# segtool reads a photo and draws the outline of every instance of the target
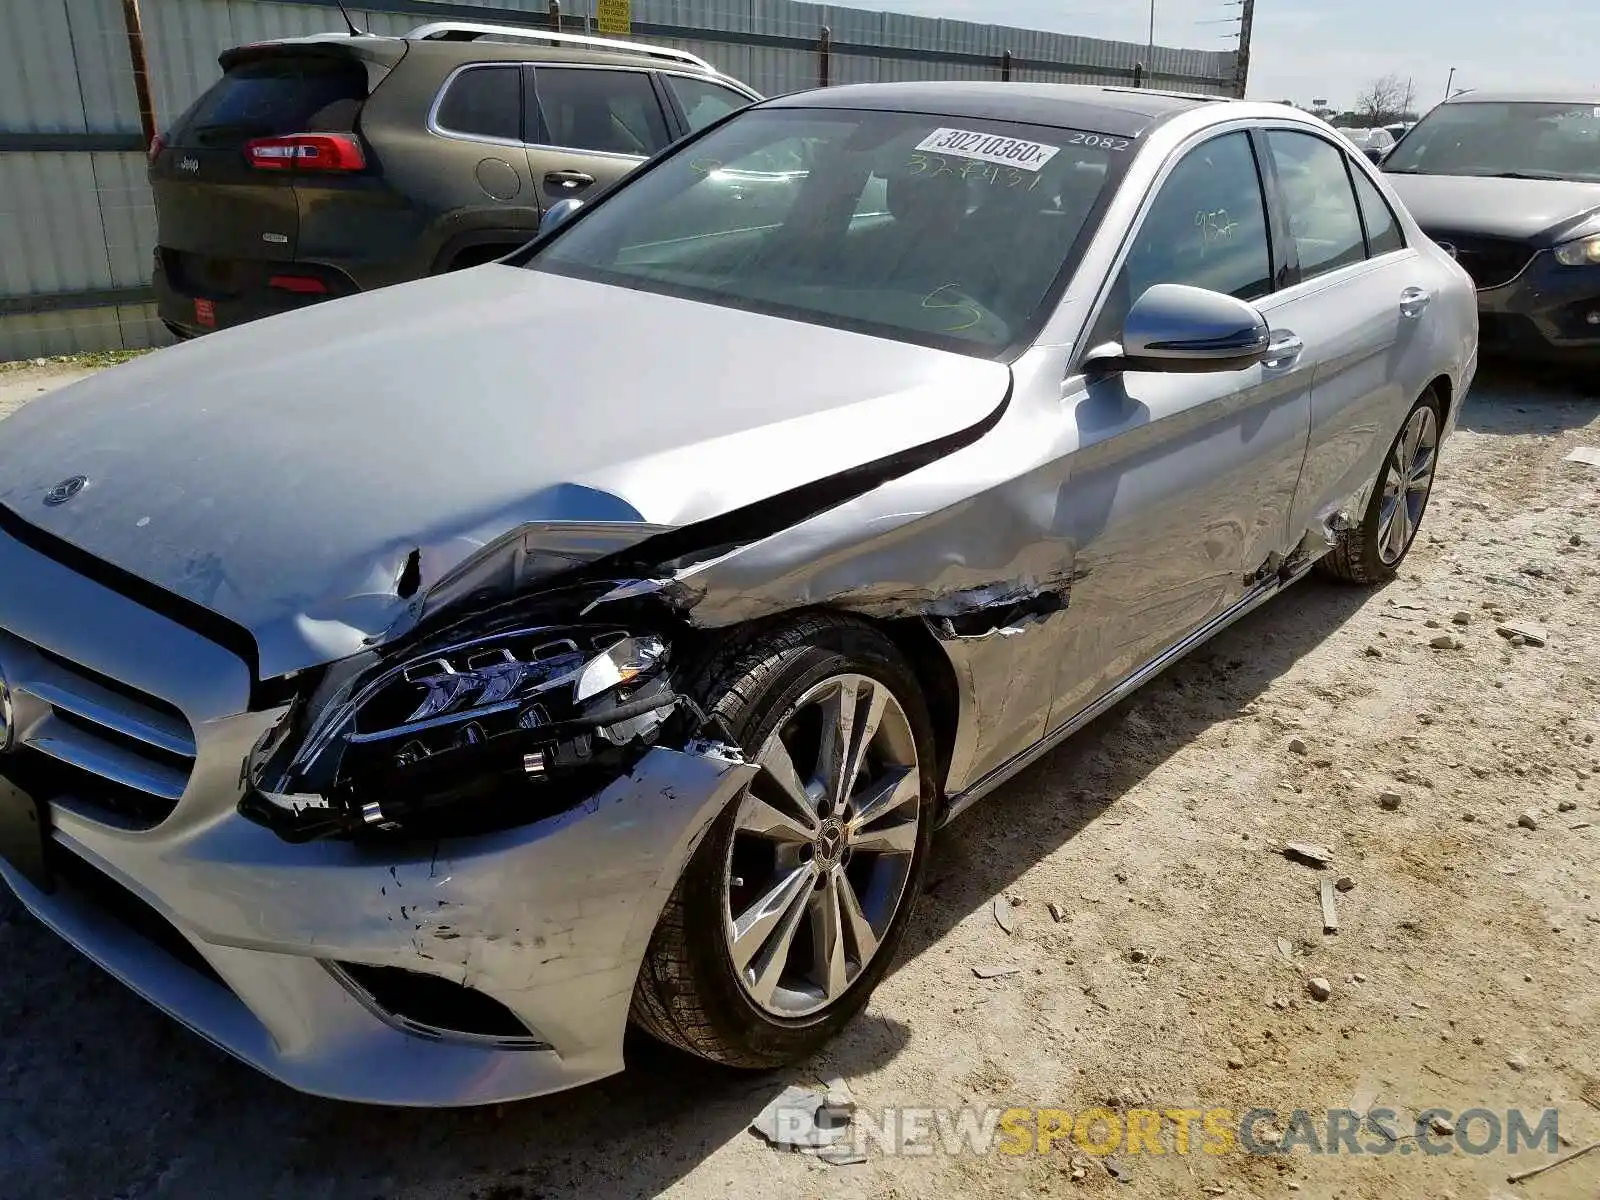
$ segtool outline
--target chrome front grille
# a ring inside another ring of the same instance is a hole
[[[196,758],[195,736],[188,721],[175,706],[13,636],[0,633],[0,661],[12,695],[16,761],[5,768],[41,800],[69,800],[107,814],[117,825],[148,829],[168,817],[187,786]]]

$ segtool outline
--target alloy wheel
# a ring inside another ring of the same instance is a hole
[[[740,801],[725,869],[723,917],[727,951],[741,985],[752,1003],[771,1016],[790,1019],[812,1016],[840,998],[874,958],[903,901],[920,835],[922,782],[915,737],[902,707],[885,685],[862,674],[840,674],[807,689],[784,716],[755,757],[760,769]]]
[[[1380,560],[1390,567],[1402,558],[1415,535],[1428,500],[1437,460],[1438,440],[1438,421],[1434,408],[1423,404],[1413,412],[1395,445],[1385,469],[1377,542]]]

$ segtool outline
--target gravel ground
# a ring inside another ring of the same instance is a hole
[[[1507,374],[1483,378],[1448,448],[1424,533],[1399,581],[1370,593],[1308,582],[1244,620],[947,830],[901,960],[861,1019],[817,1061],[777,1076],[732,1076],[641,1043],[626,1075],[567,1096],[479,1111],[435,1113],[368,1109],[300,1097],[242,1067],[150,1009],[0,898],[0,1152],[6,1197],[259,1197],[331,1200],[531,1200],[535,1197],[994,1196],[1017,1194],[1545,1200],[1600,1197],[1600,1152],[1513,1187],[1506,1175],[1553,1160],[1548,1153],[1424,1156],[1406,1137],[1420,1109],[1555,1109],[1571,1149],[1600,1141],[1600,893],[1600,578],[1600,470],[1561,461],[1575,444],[1600,445],[1597,398]],[[1063,1144],[1046,1154],[887,1156],[844,1167],[770,1149],[746,1125],[784,1085],[845,1076],[866,1115],[895,1104],[1267,1109],[1394,1108],[1403,1138],[1387,1156],[1166,1153],[1097,1157]],[[1337,893],[1340,932],[1324,934],[1316,871],[1280,853],[1289,841],[1324,844],[1354,889]],[[0,373],[0,414],[72,375],[55,367]],[[1501,619],[1536,621],[1549,644],[1515,646],[1495,633]],[[1011,934],[993,916],[999,896],[1010,898]],[[1020,968],[1002,979],[974,977],[987,964]],[[1329,999],[1312,999],[1311,979],[1328,981]]]

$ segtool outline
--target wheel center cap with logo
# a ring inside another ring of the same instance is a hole
[[[831,818],[823,822],[816,838],[814,848],[814,855],[820,865],[832,866],[838,863],[842,856],[845,842],[845,834],[841,823],[836,819]]]

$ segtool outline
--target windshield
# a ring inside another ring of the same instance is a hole
[[[750,109],[638,176],[545,245],[527,265],[534,269],[756,311],[990,357],[1001,357],[1034,337],[1136,146],[1129,138],[997,121],[877,111]]]
[[[1533,102],[1457,102],[1440,106],[1408,132],[1384,167],[1391,172],[1451,175],[1497,176],[1600,181],[1600,105]]]

